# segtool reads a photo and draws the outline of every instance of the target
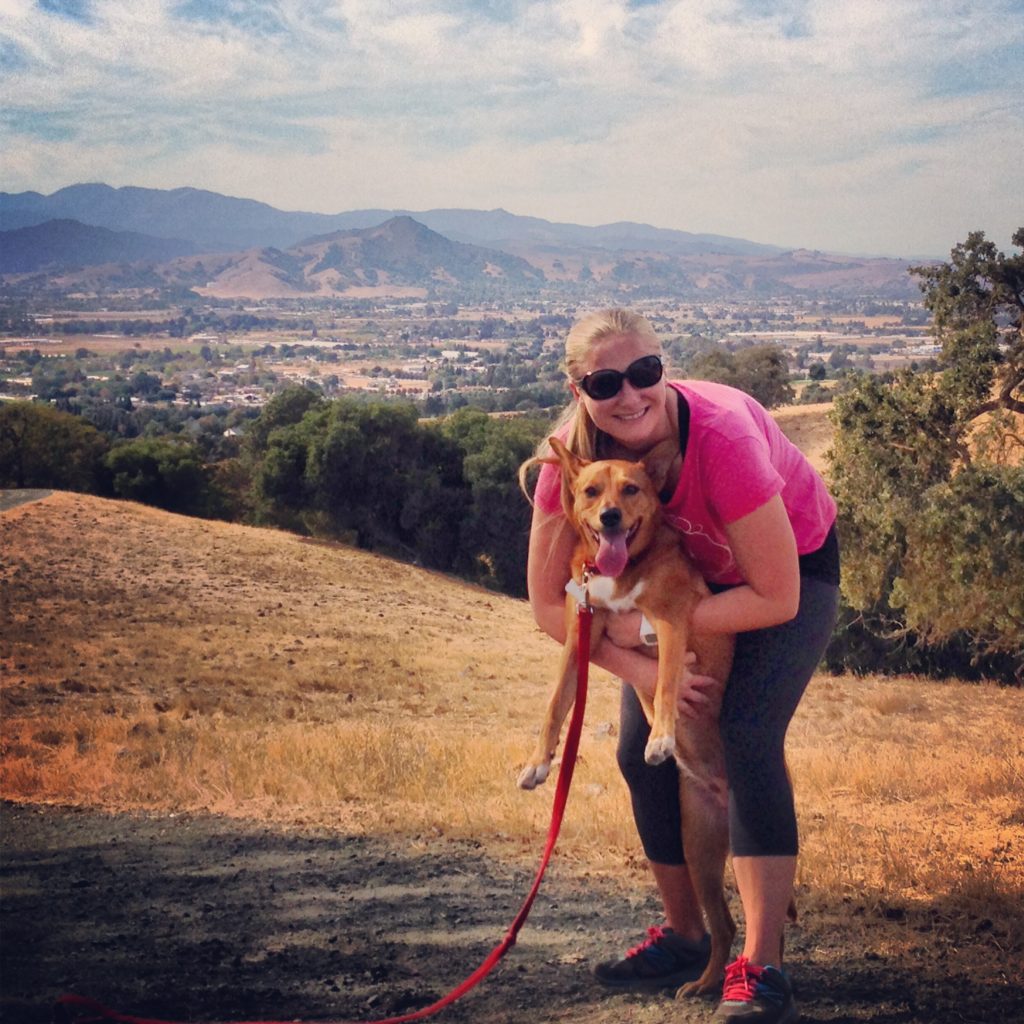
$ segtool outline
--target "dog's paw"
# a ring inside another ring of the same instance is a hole
[[[687,983],[678,988],[675,994],[675,1000],[682,1000],[721,991],[721,979],[711,979],[703,976],[699,979]]]
[[[646,746],[644,755],[646,763],[650,765],[658,765],[675,756],[675,740],[673,736],[661,736],[659,737],[651,737]]]
[[[550,763],[542,763],[540,764],[529,764],[523,769],[518,778],[518,787],[525,790],[531,790],[545,781],[548,777],[550,770]]]

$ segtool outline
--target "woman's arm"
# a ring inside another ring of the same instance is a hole
[[[537,626],[560,644],[565,642],[564,614],[565,596],[564,588],[571,575],[571,562],[577,535],[563,516],[546,513],[534,506],[528,550],[527,581],[529,600]]]
[[[776,495],[764,505],[724,528],[744,584],[707,598],[699,604],[694,614],[693,626],[698,632],[733,633],[763,628],[789,621],[797,614],[800,594],[799,562],[795,537],[781,496]]]

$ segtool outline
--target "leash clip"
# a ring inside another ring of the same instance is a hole
[[[575,600],[577,604],[577,612],[580,614],[593,611],[588,600],[587,585],[589,581],[589,572],[584,568],[582,584],[574,579],[570,579],[565,586],[565,592],[571,595]]]

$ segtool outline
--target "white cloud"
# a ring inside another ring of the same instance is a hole
[[[86,19],[61,18],[22,0],[0,1],[0,85],[5,99],[0,140],[6,155],[0,188],[49,190],[84,179],[167,188],[185,184],[252,196],[282,207],[336,211],[356,207],[504,206],[517,212],[590,224],[621,219],[848,251],[941,252],[974,226],[1005,237],[1023,220],[1024,18],[1020,0],[874,2],[691,0],[634,6],[623,0],[466,0],[462,6],[448,2],[353,0],[232,0],[191,5],[161,0],[95,0]]]

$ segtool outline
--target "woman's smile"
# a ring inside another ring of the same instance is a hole
[[[635,412],[627,413],[619,413],[613,414],[619,419],[628,422],[633,422],[640,419],[642,417],[648,412],[648,407],[645,407]]]

